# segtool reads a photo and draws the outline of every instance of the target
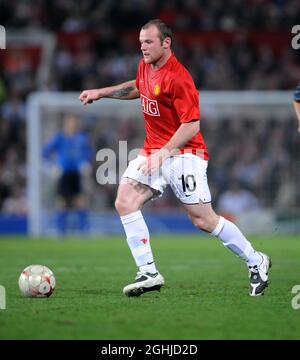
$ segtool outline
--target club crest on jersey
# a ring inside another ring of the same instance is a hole
[[[160,116],[157,100],[152,100],[141,94],[140,97],[141,99],[142,111],[147,114],[153,116]]]
[[[154,87],[154,94],[155,96],[159,95],[160,91],[160,87],[157,83]]]

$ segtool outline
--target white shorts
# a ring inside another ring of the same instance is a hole
[[[166,159],[157,174],[151,175],[144,175],[141,170],[138,169],[139,164],[145,160],[146,156],[139,155],[134,160],[130,161],[128,167],[121,178],[130,178],[148,186],[162,194],[167,185],[170,185],[175,195],[182,203],[189,204],[207,203],[211,202],[211,196],[207,181],[207,168],[208,162],[197,156],[189,153],[190,154],[180,154]]]

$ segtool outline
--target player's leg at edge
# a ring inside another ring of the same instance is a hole
[[[235,254],[246,262],[249,272],[250,285],[249,292],[249,296],[258,296],[263,295],[265,290],[268,286],[269,277],[268,272],[271,267],[271,260],[267,255],[254,249],[252,245],[241,232],[237,226],[228,220],[216,214],[212,208],[211,203],[200,203],[198,204],[183,204],[184,208],[187,210],[189,218],[195,226],[217,237],[222,241],[224,246],[231,250]]]
[[[133,282],[124,287],[123,291],[124,295],[137,297],[146,292],[158,290],[165,284],[163,277],[156,268],[150,244],[150,235],[142,214],[141,209],[144,204],[154,196],[154,191],[149,187],[129,178],[123,178],[120,183],[118,190],[115,206],[120,216],[123,227],[126,234],[128,244],[136,264],[139,270],[135,279]]]

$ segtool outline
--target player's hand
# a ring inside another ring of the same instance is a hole
[[[160,150],[152,154],[144,161],[139,165],[138,170],[141,170],[144,175],[151,175],[157,172],[165,160],[170,156],[170,152],[168,150],[164,149],[160,149]]]
[[[93,103],[93,101],[97,100],[101,97],[99,94],[99,90],[97,89],[94,89],[90,90],[86,90],[82,91],[79,97],[79,99],[83,104],[84,105]]]

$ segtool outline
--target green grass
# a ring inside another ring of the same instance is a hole
[[[243,262],[234,256],[215,239],[201,236],[152,236],[152,246],[159,269],[166,279],[166,286],[160,292],[148,293],[138,298],[127,298],[121,294],[123,286],[133,279],[136,270],[125,240],[120,237],[116,237],[82,240],[67,239],[62,241],[49,239],[37,240],[6,238],[0,240],[0,284],[5,286],[7,294],[7,310],[0,310],[0,339],[264,339],[300,339],[300,310],[293,310],[290,303],[294,295],[290,292],[293,286],[300,283],[300,237],[293,236],[277,237],[256,237],[252,241],[256,248],[266,252],[272,257],[271,283],[264,297],[253,298],[248,296],[247,270]],[[48,266],[55,272],[57,283],[56,290],[50,298],[46,299],[23,298],[19,293],[17,282],[19,275],[23,268],[32,263],[40,263]]]

